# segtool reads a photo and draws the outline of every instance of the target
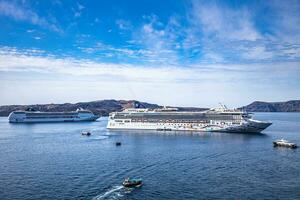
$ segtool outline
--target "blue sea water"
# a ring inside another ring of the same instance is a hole
[[[276,139],[284,138],[300,144],[300,113],[256,113],[254,118],[273,121],[273,125],[261,134],[198,133],[180,132],[130,131],[106,131],[107,118],[102,118],[95,122],[73,123],[14,124],[9,124],[6,118],[0,118],[0,199],[112,199],[172,199],[176,200],[187,199],[300,199],[300,149],[274,148],[271,142]],[[144,184],[141,188],[127,189],[122,187],[121,183],[125,177],[135,177],[144,179]],[[80,135],[82,130],[89,130],[93,135],[89,137]],[[114,146],[116,141],[123,142],[121,147]]]

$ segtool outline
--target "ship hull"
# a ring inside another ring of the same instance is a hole
[[[181,125],[169,123],[165,124],[161,123],[136,123],[138,122],[132,123],[118,123],[110,122],[109,120],[108,124],[107,129],[114,130],[145,130],[168,131],[188,131],[211,132],[221,132],[244,133],[259,133],[261,132],[272,124],[272,123],[268,122],[264,122],[255,120],[248,120],[248,121],[244,123],[239,125],[225,126],[221,126],[208,124],[190,125]]]
[[[110,129],[133,129],[137,130],[141,129],[146,130],[169,131],[190,131],[213,132],[230,132],[253,133],[259,133],[272,124],[269,122],[265,122],[252,119],[251,114],[246,112],[234,109],[230,110],[223,106],[221,109],[212,109],[199,112],[179,111],[175,108],[167,108],[151,110],[147,109],[125,109],[124,111],[118,112],[110,113],[107,128]]]
[[[83,122],[94,121],[98,119],[100,117],[92,117],[94,118],[90,118],[84,119],[86,118],[72,119],[65,119],[61,118],[53,119],[33,119],[35,120],[29,119],[11,119],[10,118],[9,123],[43,123],[60,122]]]

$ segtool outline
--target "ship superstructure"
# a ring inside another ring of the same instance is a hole
[[[93,121],[99,118],[99,116],[93,114],[91,111],[82,109],[77,109],[76,111],[68,112],[45,112],[35,111],[31,109],[29,109],[25,111],[15,111],[11,113],[10,114],[8,118],[10,123],[21,123],[42,122],[67,122],[88,121]]]
[[[207,131],[230,132],[250,132],[257,133],[262,131],[272,124],[271,122],[260,121],[252,119],[251,114],[241,110],[235,109],[229,109],[225,106],[222,105],[220,108],[207,110],[200,112],[188,112],[180,111],[176,108],[166,108],[150,110],[148,109],[126,109],[121,112],[110,113],[107,128],[110,129],[140,129],[155,130],[194,131]]]

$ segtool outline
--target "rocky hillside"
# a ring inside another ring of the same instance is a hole
[[[144,108],[148,108],[152,109],[157,108],[161,108],[162,106],[134,100],[98,100],[100,101],[82,102],[73,104],[69,103],[61,104],[47,104],[25,105],[14,105],[0,106],[0,116],[8,116],[10,112],[17,110],[25,110],[28,108],[32,108],[36,110],[43,111],[53,111],[51,112],[60,111],[74,111],[79,108],[89,109],[95,114],[103,116],[108,116],[109,112],[120,111],[126,108],[131,108],[135,107]],[[251,112],[300,112],[300,100],[292,100],[294,101],[280,102],[266,102],[256,101],[241,108]],[[176,107],[181,111],[200,111],[208,109],[206,108],[184,107]]]
[[[149,108],[151,109],[163,107],[156,104],[152,104],[144,102],[140,102],[135,100],[128,100],[130,101],[122,100],[100,100],[98,101],[86,102],[82,102],[73,104],[69,103],[61,104],[47,104],[25,105],[14,105],[0,106],[0,116],[8,116],[10,112],[17,110],[24,110],[28,108],[32,108],[39,111],[53,111],[51,112],[59,111],[57,112],[64,111],[74,111],[79,108],[89,109],[95,114],[103,116],[108,116],[109,112],[120,111],[126,108],[134,108],[132,107],[141,108]],[[206,110],[203,108],[183,107],[179,107],[179,110],[186,111],[197,111]]]
[[[242,107],[244,109],[247,111],[252,112],[300,112],[300,100],[290,100],[292,101],[280,102],[268,102],[256,101],[246,106]]]

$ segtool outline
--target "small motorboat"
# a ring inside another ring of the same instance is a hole
[[[80,134],[87,136],[90,136],[92,134],[88,131],[84,131]]]
[[[122,185],[125,187],[138,187],[142,185],[142,179],[133,179],[127,178],[123,181]]]
[[[120,142],[116,142],[116,146],[121,146],[122,143]]]
[[[280,146],[285,147],[293,148],[297,148],[297,144],[293,143],[283,139],[279,139],[281,140],[275,140],[273,143],[274,147]]]

